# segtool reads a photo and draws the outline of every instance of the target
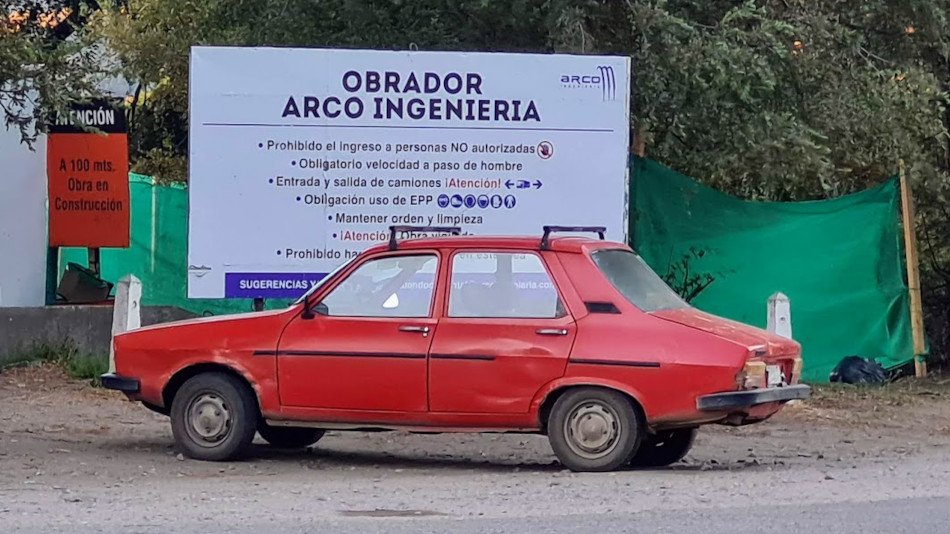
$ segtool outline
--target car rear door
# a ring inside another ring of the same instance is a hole
[[[543,385],[563,375],[576,332],[574,321],[567,311],[541,256],[535,251],[506,251],[490,252],[458,250],[449,259],[448,278],[450,282],[445,310],[433,339],[429,356],[429,399],[431,412],[516,414],[528,412],[531,400]]]
[[[408,251],[374,256],[363,261],[316,304],[313,318],[298,316],[283,330],[278,349],[278,387],[282,406],[319,409],[399,412],[425,412],[427,408],[426,359],[432,337],[437,325],[434,309],[439,258],[436,251]]]

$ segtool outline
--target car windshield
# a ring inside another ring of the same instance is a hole
[[[340,265],[311,287],[307,292],[291,304],[291,306],[295,306],[306,301],[307,298],[320,288],[325,285],[325,283],[349,265],[354,262],[359,255],[358,255]]]
[[[674,291],[635,253],[622,249],[608,249],[595,252],[591,255],[594,262],[609,281],[628,301],[641,310],[647,312],[688,307],[689,305]]]

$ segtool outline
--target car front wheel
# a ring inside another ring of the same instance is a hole
[[[194,459],[210,461],[221,461],[239,458],[247,452],[256,431],[259,415],[255,398],[250,388],[236,377],[223,373],[202,373],[187,380],[175,394],[170,415],[173,434],[176,442],[184,454]]]
[[[695,428],[686,428],[659,432],[644,439],[630,463],[633,467],[660,467],[670,465],[684,458],[692,446],[697,432]]]
[[[597,388],[579,388],[568,391],[555,402],[548,419],[547,432],[552,447],[560,463],[572,471],[611,471],[627,465],[640,443],[642,428],[635,406],[622,394],[615,391]]]
[[[304,448],[314,444],[322,438],[325,432],[321,429],[288,427],[279,427],[271,426],[263,423],[259,426],[258,431],[264,440],[274,447],[291,449],[298,448]]]

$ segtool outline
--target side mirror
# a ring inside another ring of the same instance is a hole
[[[301,318],[305,320],[311,320],[315,318],[315,314],[324,315],[328,315],[328,310],[327,306],[323,303],[319,303],[313,306],[306,306],[301,314]]]

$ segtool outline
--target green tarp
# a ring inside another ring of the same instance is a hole
[[[654,162],[636,158],[631,168],[631,243],[644,259],[677,290],[696,290],[706,285],[691,302],[699,309],[764,328],[767,320],[766,303],[770,295],[780,291],[790,298],[793,336],[803,347],[805,381],[826,382],[832,369],[844,356],[855,355],[874,358],[889,369],[912,360],[913,355],[907,287],[905,283],[898,206],[898,182],[894,178],[872,189],[832,200],[786,203],[745,201],[720,193]]]

